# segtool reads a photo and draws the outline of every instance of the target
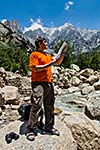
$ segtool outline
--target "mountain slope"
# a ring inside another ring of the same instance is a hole
[[[35,22],[29,27],[25,27],[25,29],[23,32],[20,26],[16,20],[9,22],[11,21],[4,20],[4,22],[2,22],[14,32],[18,35],[19,35],[25,39],[30,41],[30,43],[34,45],[34,41],[36,37],[41,36],[45,37],[47,40],[51,49],[54,48],[58,41],[62,40],[64,41],[68,41],[72,46],[74,43],[74,49],[75,49],[74,53],[76,54],[86,52],[90,52],[95,48],[96,48],[100,46],[100,31],[96,30],[92,30],[77,28],[75,27],[71,24],[66,23],[63,25],[59,27],[54,27],[48,28],[50,27],[45,27],[40,23],[42,22]],[[100,51],[99,48],[98,50]]]
[[[35,27],[33,25],[32,27],[28,29],[30,30],[26,29],[28,30],[24,33],[27,37],[29,37],[33,39],[37,37],[38,36],[44,36],[47,40],[52,48],[56,45],[59,40],[64,40],[62,41],[66,40],[69,41],[70,44],[74,44],[75,51],[76,55],[78,53],[92,51],[94,47],[95,48],[98,47],[100,44],[100,32],[96,30],[92,30],[77,28],[75,27],[71,24],[65,23],[64,25],[57,28],[50,28],[44,27],[41,25],[42,26],[37,26],[37,28],[33,28]]]

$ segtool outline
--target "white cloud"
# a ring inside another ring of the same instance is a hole
[[[74,4],[75,3],[71,1],[67,1],[69,2],[65,3],[65,10],[69,10],[70,6]]]
[[[69,5],[73,5],[74,3],[71,1],[68,2]]]
[[[68,10],[69,8],[69,6],[66,2],[65,4],[65,10]]]

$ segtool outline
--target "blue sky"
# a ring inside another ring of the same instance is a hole
[[[100,29],[100,0],[1,0],[0,3],[0,21],[4,19],[13,20],[11,19],[16,19],[22,27],[29,27],[32,23],[33,22],[37,22],[44,24],[44,26],[48,27],[52,26],[57,27],[61,26],[65,23],[70,23],[76,27],[79,27],[89,29]]]

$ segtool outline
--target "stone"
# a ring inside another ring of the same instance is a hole
[[[76,148],[79,150],[99,150],[100,148],[100,125],[98,125],[94,123],[82,113],[78,112],[66,112],[66,111],[62,113],[59,117],[66,125],[68,127],[69,127],[76,142],[78,147]]]
[[[92,92],[94,91],[94,87],[92,86],[87,86],[89,87],[84,87],[81,91],[81,92],[83,95],[87,95]]]
[[[78,72],[80,71],[80,70],[79,66],[75,65],[76,64],[72,64],[71,63],[70,68]]]
[[[80,70],[80,75],[82,75],[86,77],[90,77],[88,76],[93,75],[94,72],[93,69],[88,68],[86,69],[85,69],[81,71]]]
[[[86,80],[91,84],[89,85],[93,85],[94,83],[99,81],[99,76],[92,75]]]
[[[9,150],[13,149],[11,148],[18,150],[16,149],[22,150],[26,149],[27,150],[45,150],[58,150],[56,149],[63,150],[77,150],[77,146],[76,142],[73,137],[69,128],[62,122],[56,117],[56,122],[55,126],[60,132],[60,136],[53,135],[53,136],[45,134],[40,134],[38,131],[38,137],[37,135],[34,141],[35,142],[31,142],[26,139],[25,132],[27,124],[27,120],[26,122],[22,122],[18,120],[11,122],[5,126],[1,128],[0,129],[0,148],[3,150],[5,150],[9,148]],[[8,133],[12,132],[12,131],[18,134],[21,133],[19,139],[15,141],[13,140],[8,146],[5,141],[5,135]]]
[[[85,111],[87,111],[84,113],[88,114],[86,115],[92,119],[100,120],[100,91],[95,91],[95,92],[90,94],[88,97],[88,101],[87,106]]]

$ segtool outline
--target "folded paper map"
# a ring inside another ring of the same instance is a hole
[[[56,60],[60,57],[62,53],[66,52],[67,48],[67,43],[65,41],[60,48],[58,52],[55,56],[54,59]]]

